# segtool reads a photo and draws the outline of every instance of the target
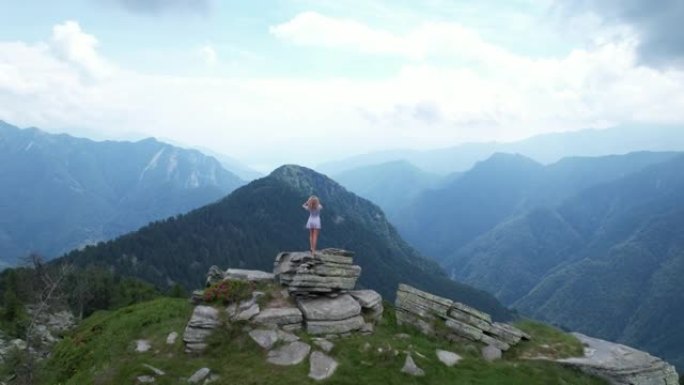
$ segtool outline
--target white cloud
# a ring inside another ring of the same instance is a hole
[[[89,75],[97,77],[109,76],[114,69],[97,53],[98,40],[93,36],[82,31],[80,25],[74,21],[67,21],[62,24],[54,25],[53,30],[51,45],[57,55],[63,59],[76,65],[83,69]]]
[[[67,127],[89,127],[105,133],[140,132],[214,149],[254,164],[276,165],[287,162],[315,165],[326,159],[387,148],[445,146],[464,140],[512,139],[539,133],[626,122],[684,123],[684,73],[677,70],[662,71],[636,64],[634,42],[628,39],[606,40],[590,48],[574,50],[563,57],[534,59],[516,54],[483,40],[474,32],[457,25],[443,23],[422,25],[402,36],[376,30],[358,22],[328,18],[309,39],[301,32],[305,25],[318,25],[298,18],[270,30],[276,35],[298,43],[313,42],[320,46],[410,57],[400,70],[378,79],[261,77],[253,78],[222,76],[166,76],[140,73],[116,67],[98,53],[96,39],[82,31],[77,23],[56,25],[54,37],[49,43],[0,42],[0,118],[13,123],[55,129]],[[329,31],[353,31],[346,38],[330,38],[321,30],[330,27]],[[432,58],[452,55],[461,59],[447,65]],[[107,76],[83,76],[84,71],[90,74]]]
[[[218,62],[218,55],[214,47],[210,44],[206,44],[199,48],[198,52],[203,61],[209,66],[215,66]]]

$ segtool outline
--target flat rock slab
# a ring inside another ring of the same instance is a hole
[[[285,308],[268,308],[263,310],[251,320],[256,323],[261,324],[285,325],[301,323],[303,319],[301,311],[297,308],[291,307]]]
[[[581,357],[561,359],[556,361],[567,365],[577,367],[584,371],[604,378],[616,385],[630,384],[645,385],[679,385],[679,378],[674,367],[666,362],[645,352],[623,345],[591,337],[578,333],[572,333],[577,338],[585,345],[585,356]]]
[[[482,358],[489,362],[497,360],[502,358],[502,353],[501,349],[491,345],[487,345],[489,346],[486,346],[481,349]]]
[[[277,349],[273,350],[268,353],[267,362],[277,365],[285,366],[296,365],[302,362],[308,355],[311,349],[310,345],[300,341],[294,341]]]
[[[327,379],[331,377],[337,369],[338,365],[337,361],[323,353],[318,351],[314,351],[310,357],[310,366],[309,377],[318,381]]]
[[[234,269],[227,269],[224,274],[224,280],[239,280],[255,282],[264,281],[270,281],[274,280],[274,274],[272,273],[256,270]]]
[[[238,312],[232,319],[236,321],[247,321],[254,317],[258,314],[260,313],[260,308],[258,304],[254,303],[246,309]]]
[[[323,292],[332,291],[333,289],[340,290],[350,290],[354,288],[356,284],[357,278],[353,277],[324,276],[320,276],[312,274],[299,274],[295,275],[282,275],[280,278],[280,282],[288,286],[291,292],[295,288],[300,291]]]
[[[404,366],[402,367],[401,372],[406,373],[410,375],[417,376],[424,376],[425,374],[423,370],[416,365],[410,354],[407,354]]]
[[[436,349],[436,353],[439,360],[439,361],[446,365],[446,366],[451,367],[458,363],[462,358],[462,357],[455,353],[448,351]]]
[[[207,378],[211,372],[209,368],[204,367],[198,370],[188,379],[188,383],[195,384],[199,383]]]
[[[307,321],[335,321],[348,319],[352,317],[357,316],[361,313],[361,306],[352,296],[344,294],[334,298],[301,299],[297,301],[299,308],[302,312],[304,317]]]
[[[268,329],[255,329],[248,333],[251,338],[260,346],[265,349],[271,349],[273,346],[279,339],[276,331]]]
[[[313,343],[323,350],[324,352],[329,353],[334,347],[334,343],[331,342],[325,339],[315,339],[314,338]]]
[[[300,338],[294,334],[281,330],[277,330],[277,334],[278,340],[283,341],[288,343],[300,340]]]
[[[382,298],[380,294],[373,290],[358,290],[354,291],[350,291],[349,294],[355,299],[356,299],[363,308],[368,309],[373,308],[382,303]]]
[[[217,327],[220,323],[219,310],[211,306],[199,305],[194,308],[193,313],[189,322],[188,325],[195,328],[213,329]]]
[[[326,334],[342,334],[361,329],[366,323],[361,315],[344,320],[334,321],[306,321],[306,331],[311,334],[317,335]]]

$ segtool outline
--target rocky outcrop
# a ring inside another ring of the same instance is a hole
[[[30,348],[25,340],[21,339],[12,339],[7,341],[8,337],[4,336],[0,330],[0,364],[4,362],[5,358],[14,350],[24,350],[28,349],[28,353],[39,360],[45,359],[50,356],[53,345],[61,340],[62,336],[76,325],[76,318],[69,310],[51,311],[47,311],[35,305],[31,304],[26,306],[26,310],[29,316],[33,321],[33,327],[31,331],[31,339],[32,343]]]
[[[294,298],[303,316],[305,330],[311,334],[341,334],[363,329],[373,330],[366,325],[365,315],[370,323],[380,319],[383,311],[381,295],[371,290],[353,291],[361,272],[360,266],[353,265],[353,252],[339,249],[325,249],[313,255],[309,252],[281,252],[276,258],[274,265],[275,280],[287,288],[288,293]]]
[[[195,353],[203,351],[206,347],[206,338],[219,326],[221,322],[219,314],[219,310],[211,306],[199,305],[201,306],[196,306],[190,319],[184,331],[183,340],[185,344],[185,353]]]
[[[524,339],[529,339],[528,335],[513,326],[492,321],[490,315],[463,304],[425,292],[404,284],[400,284],[396,298],[396,311],[397,321],[401,324],[410,324],[415,326],[424,333],[429,335],[444,334],[444,337],[457,340],[463,339],[480,343],[504,351]]]
[[[193,291],[192,301],[197,305],[186,327],[183,338],[187,353],[201,352],[206,346],[206,337],[223,322],[246,322],[256,329],[249,334],[260,346],[270,350],[279,339],[278,333],[303,330],[313,335],[345,335],[352,332],[373,333],[373,323],[381,319],[383,311],[381,295],[372,290],[354,290],[362,269],[353,263],[353,252],[337,249],[325,249],[313,255],[309,252],[281,252],[276,256],[273,273],[252,270],[230,269],[224,270],[212,265],[207,275],[207,286],[226,280],[236,280],[253,282],[255,287],[268,287],[268,293],[255,290],[250,298],[220,308],[213,304],[205,304],[203,291]]]
[[[274,277],[272,273],[265,272],[257,270],[233,269],[221,270],[219,267],[215,266],[211,266],[207,274],[206,285],[207,287],[224,280],[240,280],[253,282],[268,281],[272,281]]]
[[[584,357],[562,359],[556,361],[565,365],[579,368],[583,371],[603,378],[613,385],[679,385],[679,377],[674,367],[663,360],[627,346],[590,337],[577,333],[573,333],[585,346],[585,352]]]
[[[325,249],[313,255],[309,252],[281,252],[276,258],[274,265],[274,274],[277,281],[288,288],[289,292],[295,296],[314,296],[325,293],[333,295],[353,289],[361,273],[361,267],[353,264],[353,252],[336,249]]]

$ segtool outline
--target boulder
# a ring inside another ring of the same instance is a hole
[[[361,313],[361,305],[349,295],[344,294],[335,298],[329,298],[323,297],[315,299],[301,299],[297,301],[298,306],[307,322],[314,321],[332,321],[345,320],[357,316]]]
[[[611,385],[679,385],[679,377],[674,367],[666,362],[645,352],[623,345],[591,337],[578,333],[573,333],[585,346],[585,353],[583,357],[561,359],[557,361],[565,365],[577,368],[585,372],[606,379]]]
[[[310,357],[310,366],[309,377],[313,379],[318,381],[327,379],[331,377],[334,373],[338,367],[338,363],[332,358],[323,353],[318,351],[314,351]]]
[[[267,360],[268,362],[276,365],[287,366],[299,364],[307,357],[311,349],[310,345],[300,341],[295,341],[276,349],[273,350],[268,353]]]
[[[313,340],[313,343],[323,350],[324,352],[328,353],[334,348],[334,344],[326,339],[321,338],[317,338]]]
[[[361,315],[344,320],[330,321],[306,321],[306,331],[310,334],[318,335],[329,334],[342,334],[361,329],[366,323]]]
[[[424,376],[425,374],[423,370],[416,365],[410,354],[407,354],[406,357],[405,363],[401,370],[401,372],[406,373],[413,376]]]
[[[373,321],[373,322],[377,322],[381,320],[384,310],[382,303],[380,303],[375,306],[367,309],[365,308],[362,309],[362,312],[367,319]]]
[[[258,304],[255,303],[253,304],[247,308],[238,312],[232,319],[235,321],[245,321],[249,320],[255,316],[260,313],[260,308]]]
[[[151,347],[151,343],[147,340],[141,339],[134,342],[136,342],[136,346],[135,351],[140,353],[149,351]]]
[[[502,353],[501,349],[491,345],[487,345],[481,349],[481,354],[484,360],[488,361],[489,362],[501,359],[502,357]]]
[[[178,333],[174,331],[174,332],[169,333],[169,335],[167,336],[166,343],[169,345],[174,345],[178,336]]]
[[[437,349],[436,354],[440,362],[449,367],[451,367],[458,363],[462,358],[462,357],[457,354],[453,352]]]
[[[219,326],[221,322],[219,315],[219,310],[210,306],[199,305],[195,307],[192,315],[184,331],[183,340],[185,344],[185,349],[186,353],[200,352],[206,348],[205,339],[212,334],[213,330]]]
[[[251,320],[253,322],[258,324],[271,325],[281,325],[300,324],[303,320],[302,312],[298,308],[292,307],[285,307],[283,308],[268,308],[263,310]]]
[[[355,291],[350,291],[349,293],[352,297],[358,301],[361,306],[365,309],[370,309],[375,308],[382,303],[382,298],[379,293],[373,290],[357,290]]]
[[[222,281],[224,276],[224,272],[217,266],[216,265],[212,265],[207,273],[206,283],[205,286],[208,287]]]
[[[300,340],[301,339],[297,336],[289,332],[278,329],[277,334],[278,340],[286,342],[292,342]]]
[[[195,307],[192,315],[188,325],[197,328],[212,329],[217,327],[220,323],[219,314],[219,310],[211,306],[200,305]]]
[[[248,333],[251,338],[261,347],[268,350],[272,348],[273,346],[279,339],[276,330],[268,329],[255,329]]]

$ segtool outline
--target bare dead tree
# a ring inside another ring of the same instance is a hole
[[[63,293],[61,293],[61,287],[64,280],[72,270],[72,266],[67,264],[61,264],[51,269],[46,266],[42,258],[38,254],[32,253],[28,258],[28,264],[33,270],[33,275],[32,282],[35,292],[35,301],[32,307],[25,333],[26,349],[26,362],[20,376],[16,376],[20,384],[33,385],[36,372],[36,358],[33,352],[37,352],[41,347],[36,335],[36,329],[41,320],[55,304],[63,302]]]

